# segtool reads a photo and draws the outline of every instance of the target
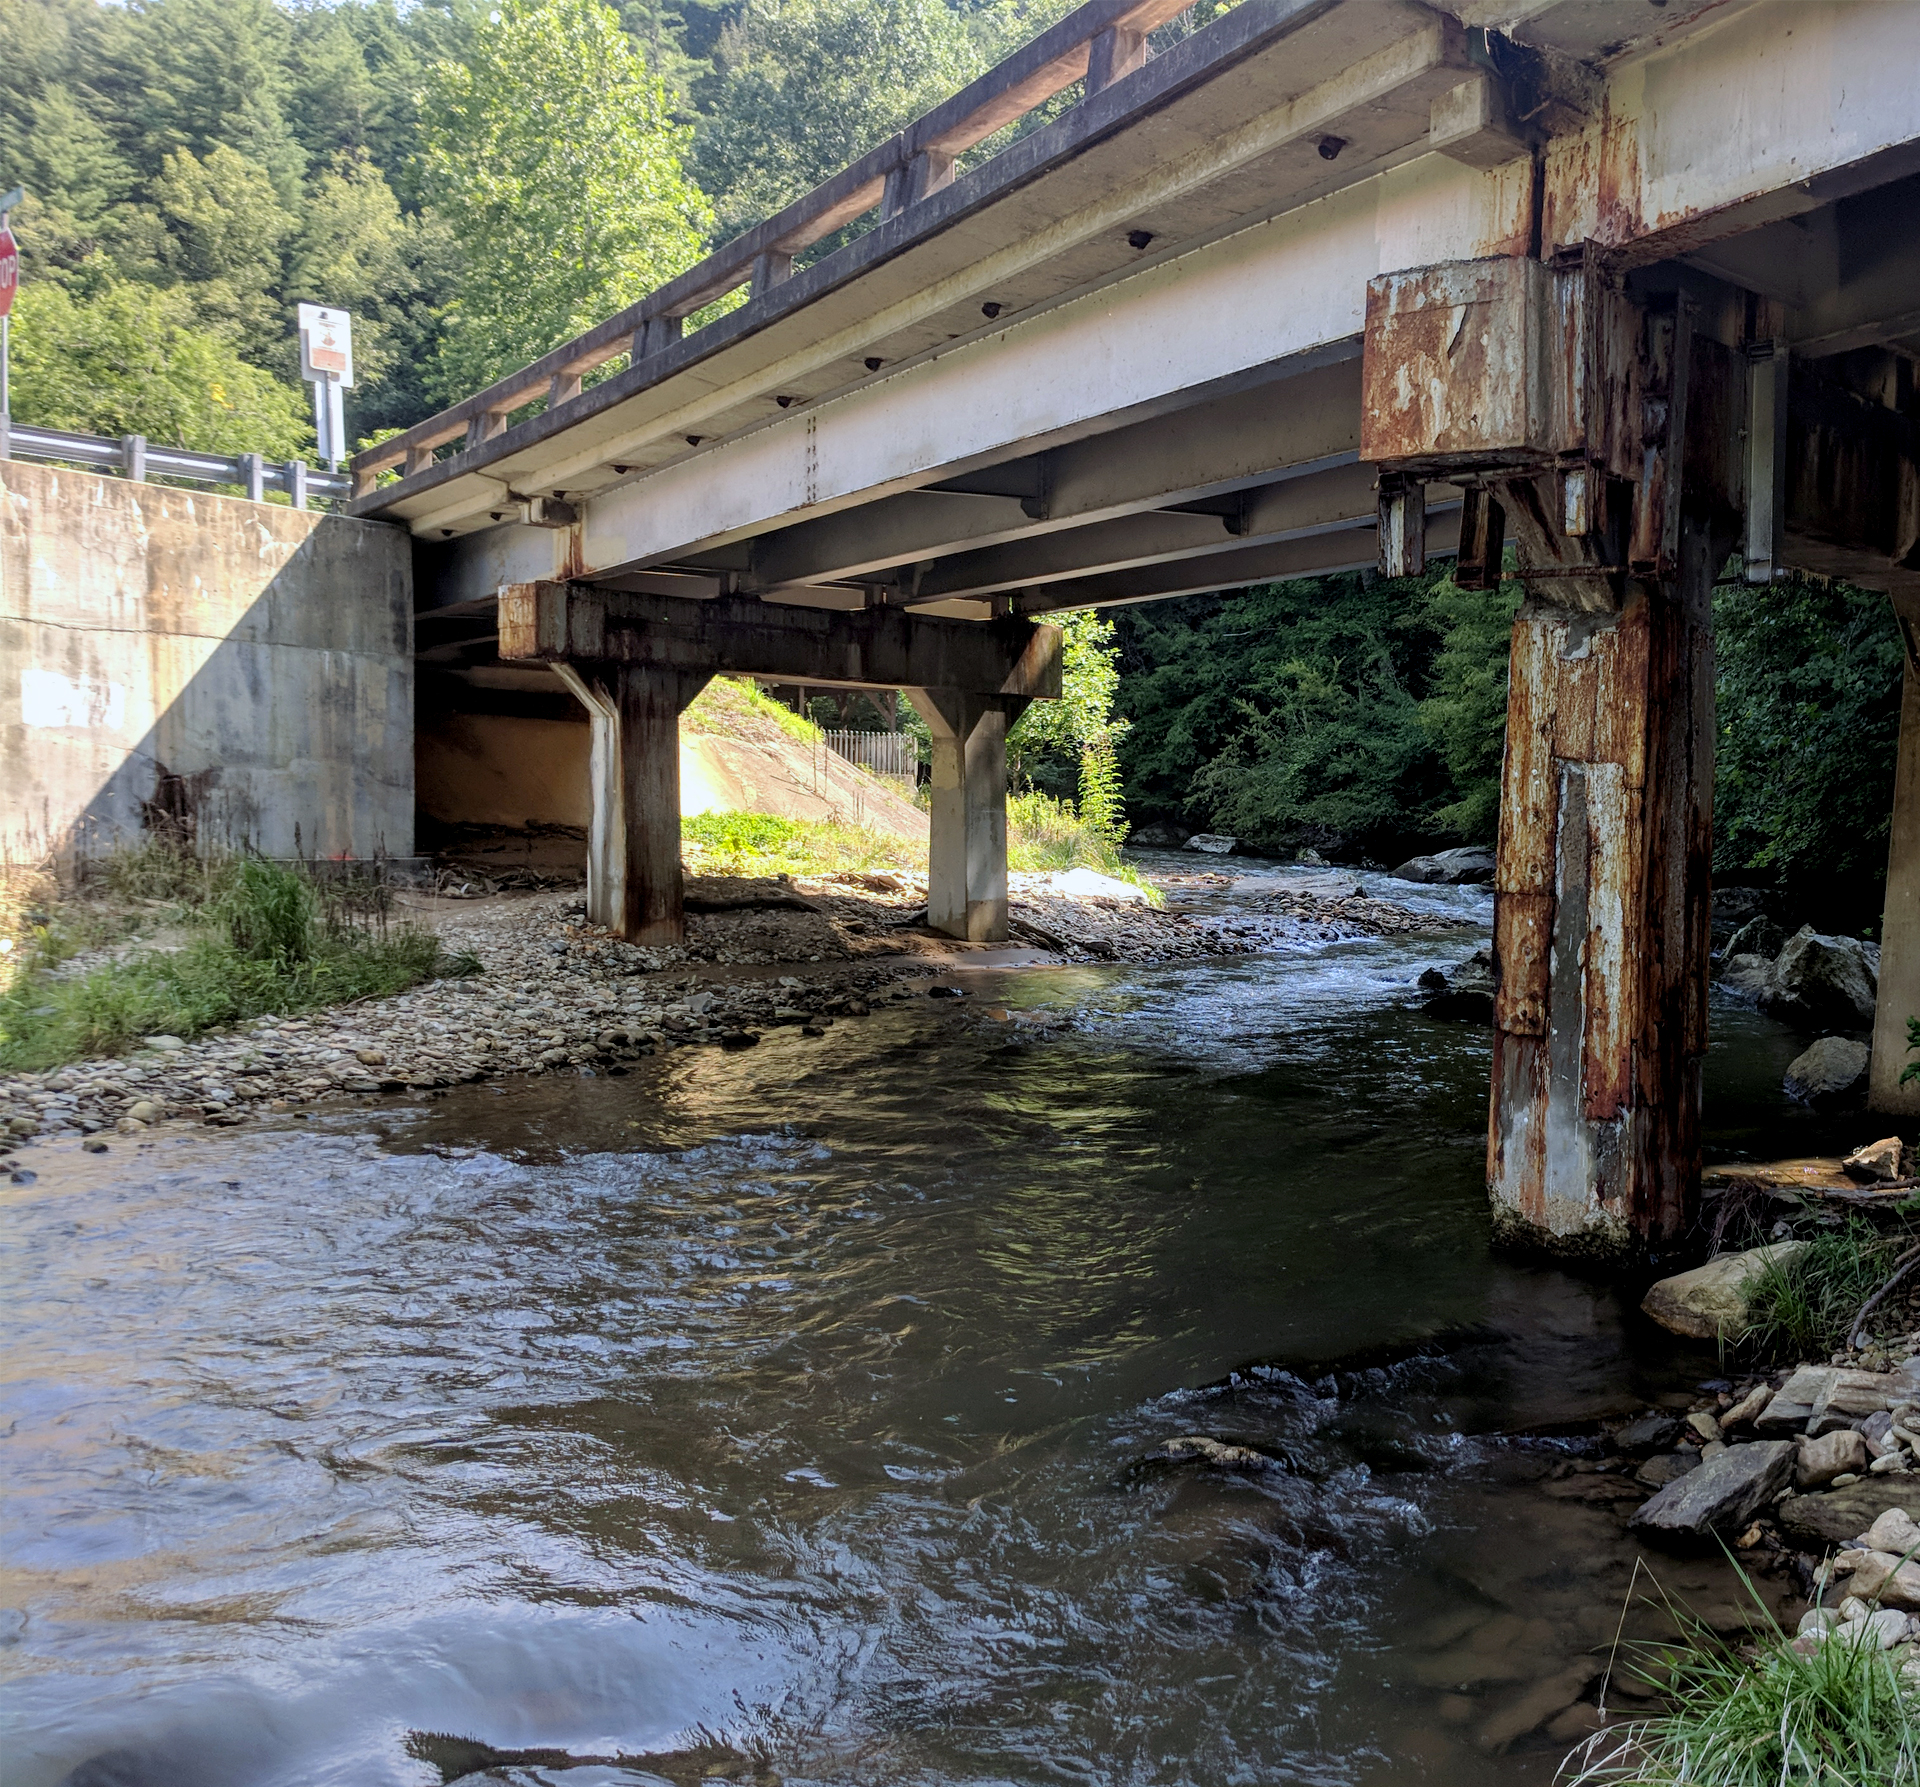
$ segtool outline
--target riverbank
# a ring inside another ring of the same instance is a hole
[[[156,1036],[126,1056],[0,1077],[0,1122],[13,1146],[38,1134],[135,1135],[159,1123],[232,1125],[257,1115],[406,1090],[433,1092],[463,1082],[517,1073],[619,1073],[644,1056],[690,1046],[753,1047],[769,1029],[789,1026],[812,1038],[835,1022],[866,1017],[876,1001],[916,996],[951,969],[989,962],[1166,964],[1371,937],[1460,936],[1460,919],[1371,897],[1356,885],[1319,893],[1270,891],[1245,909],[1228,900],[1234,877],[1197,869],[1154,876],[1165,904],[1154,906],[1138,888],[1083,870],[1010,877],[1011,949],[961,944],[925,928],[925,877],[906,871],[852,871],[816,879],[689,876],[686,946],[638,949],[585,922],[583,898],[572,892],[449,898],[403,890],[393,893],[390,923],[431,931],[443,957],[473,970],[397,994],[187,1038]]]

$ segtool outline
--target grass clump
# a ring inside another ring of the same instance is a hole
[[[1140,887],[1158,905],[1162,896],[1125,861],[1110,830],[1079,813],[1072,804],[1056,800],[1035,789],[1008,796],[1008,852],[1010,869],[1027,872],[1052,872],[1084,867]]]
[[[925,867],[925,849],[891,834],[831,821],[791,819],[747,812],[714,812],[682,817],[682,837],[687,868],[697,872],[740,876],[819,875],[851,870]]]
[[[1746,1302],[1747,1325],[1741,1343],[1766,1356],[1825,1357],[1844,1346],[1855,1315],[1888,1275],[1898,1254],[1911,1237],[1884,1234],[1868,1223],[1857,1219],[1814,1235],[1797,1252],[1770,1260],[1749,1286]]]
[[[1739,1649],[1691,1620],[1679,1644],[1650,1647],[1646,1663],[1634,1671],[1665,1699],[1664,1711],[1598,1734],[1569,1759],[1568,1787],[1866,1787],[1920,1787],[1920,1702],[1902,1681],[1894,1658],[1874,1645],[1832,1638],[1801,1655],[1771,1618],[1756,1651]]]
[[[300,869],[254,858],[186,862],[170,871],[158,862],[136,860],[101,873],[122,887],[155,888],[170,873],[169,896],[147,891],[133,896],[166,907],[166,919],[186,932],[178,948],[136,948],[93,966],[72,966],[75,938],[96,930],[85,914],[70,922],[53,913],[32,930],[0,998],[0,1068],[29,1072],[92,1056],[117,1054],[148,1034],[190,1036],[263,1015],[283,1014],[401,991],[457,964],[444,962],[434,935],[412,926],[387,926],[383,898],[349,886],[323,887]]]

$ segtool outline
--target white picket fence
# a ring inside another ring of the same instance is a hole
[[[905,781],[910,788],[917,778],[918,756],[915,740],[909,734],[893,732],[872,732],[834,729],[822,731],[827,746],[843,758],[883,778]]]

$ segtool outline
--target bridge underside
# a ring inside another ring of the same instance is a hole
[[[360,512],[406,522],[419,541],[422,673],[493,700],[551,700],[557,663],[607,729],[616,660],[579,649],[528,655],[499,618],[501,588],[558,585],[659,617],[706,607],[740,642],[732,667],[816,683],[856,683],[843,647],[875,624],[1003,630],[999,673],[916,685],[942,753],[934,845],[942,922],[961,935],[994,936],[1004,921],[1004,823],[996,780],[1006,717],[1035,692],[1013,672],[1035,616],[1457,553],[1463,579],[1499,577],[1506,548],[1528,596],[1516,628],[1497,889],[1498,1019],[1489,1174],[1503,1224],[1561,1247],[1667,1246],[1694,1223],[1705,1021],[1713,720],[1709,592],[1734,552],[1756,585],[1791,566],[1888,591],[1908,628],[1920,605],[1916,368],[1920,348],[1920,10],[1900,6],[1679,1],[1655,10],[1519,0],[1486,32],[1477,15],[1387,0],[1253,0],[1145,64],[1112,61],[1112,36],[1165,15],[1111,0],[1063,20],[1002,83],[1028,99],[1072,64],[1121,71],[1062,117],[957,178],[894,181],[877,227],[798,272],[778,258],[879,183],[856,168],[624,317],[362,460]],[[1875,1089],[1892,1100],[1907,1013],[1920,1004],[1920,778],[1920,741],[1907,737],[1896,820]],[[991,76],[886,148],[909,173],[996,111]],[[830,618],[815,657],[757,662],[754,614]],[[664,327],[749,265],[750,300],[692,335]],[[632,364],[582,390],[576,365],[631,337]],[[657,730],[600,766],[664,749],[674,690],[649,693]],[[620,922],[671,931],[669,910]]]

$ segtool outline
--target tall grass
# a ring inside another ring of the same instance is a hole
[[[1900,1237],[1883,1235],[1869,1223],[1857,1220],[1813,1236],[1796,1254],[1770,1260],[1749,1286],[1746,1304],[1747,1325],[1740,1344],[1766,1356],[1801,1358],[1827,1356],[1845,1344],[1849,1328],[1860,1307],[1882,1282],[1905,1242]]]
[[[682,817],[682,835],[688,867],[700,872],[744,876],[832,874],[837,871],[925,866],[925,851],[894,835],[832,821],[791,819],[747,812],[714,812]]]
[[[164,908],[164,918],[185,934],[176,948],[126,946],[116,959],[74,967],[74,939],[98,928],[83,908],[71,921],[54,912],[32,930],[0,998],[0,1069],[36,1070],[91,1056],[116,1054],[151,1033],[186,1037],[262,1015],[286,1013],[401,991],[442,970],[469,971],[471,963],[442,961],[437,938],[422,929],[385,924],[383,897],[348,887],[324,887],[300,869],[256,859],[181,859],[170,865],[141,851],[101,868],[100,887]]]
[[[1755,1656],[1750,1656],[1693,1621],[1679,1644],[1651,1648],[1636,1674],[1664,1698],[1664,1711],[1602,1732],[1568,1759],[1567,1787],[1916,1787],[1920,1782],[1920,1700],[1902,1683],[1895,1660],[1876,1645],[1832,1637],[1803,1656],[1772,1620]]]

